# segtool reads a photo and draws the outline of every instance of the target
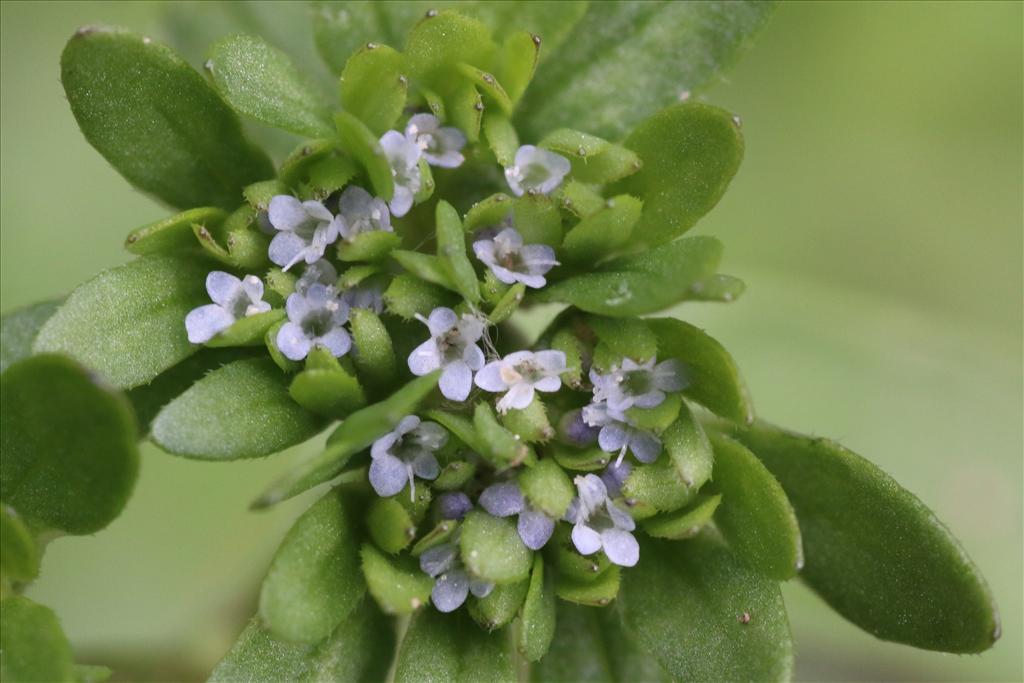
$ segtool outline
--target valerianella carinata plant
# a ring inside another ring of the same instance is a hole
[[[788,432],[758,419],[732,357],[712,336],[664,310],[687,301],[732,301],[744,284],[717,271],[723,248],[713,236],[683,236],[722,196],[744,153],[738,117],[689,97],[735,55],[771,9],[760,3],[466,3],[465,14],[407,3],[357,4],[315,9],[317,44],[339,77],[331,105],[281,50],[255,36],[235,35],[211,46],[203,77],[167,47],[124,30],[87,26],[71,37],[60,63],[67,98],[86,138],[133,184],[181,212],[130,232],[125,247],[138,258],[100,274],[59,302],[42,304],[4,318],[3,425],[3,656],[8,678],[81,676],[50,611],[18,595],[37,572],[40,543],[60,533],[92,534],[119,513],[135,479],[139,436],[175,456],[218,461],[268,456],[330,430],[323,449],[271,484],[252,505],[266,509],[322,485],[319,497],[286,534],[262,583],[257,614],[213,673],[213,680],[573,681],[578,680],[782,680],[791,675],[793,646],[778,583],[799,577],[847,619],[880,638],[934,650],[975,653],[991,646],[1000,630],[987,586],[956,542],[924,506],[873,465],[833,442]],[[238,115],[302,136],[293,153],[276,165],[244,135]],[[523,325],[522,310],[557,303],[543,330]]]

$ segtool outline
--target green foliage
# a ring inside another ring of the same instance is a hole
[[[313,504],[296,522],[283,541],[275,554],[261,589],[259,613],[264,624],[279,638],[292,642],[315,643],[327,637],[358,605],[364,594],[366,586],[358,569],[358,539],[353,506],[345,504],[345,491],[336,488]]]
[[[85,369],[65,357],[47,354],[26,358],[8,368],[0,377],[0,463],[0,499],[17,510],[19,514],[40,527],[72,534],[91,534],[103,528],[121,512],[134,485],[138,469],[135,422],[128,403],[121,395],[97,382]]]
[[[75,671],[71,649],[54,613],[45,607],[19,596],[7,598],[0,602],[0,677],[5,681],[43,681],[57,683],[70,683],[76,680]]]
[[[735,430],[730,432],[757,454],[782,485],[798,516],[804,544],[805,564],[800,577],[841,614],[876,637],[922,648],[949,652],[972,653],[988,649],[1000,635],[999,618],[987,584],[951,534],[918,499],[869,462],[832,441],[795,434],[758,421],[749,431]]]
[[[61,301],[48,301],[31,305],[9,313],[0,318],[0,372],[4,371],[12,364],[31,355],[32,347],[39,330],[60,306]]]
[[[24,582],[34,579],[38,574],[40,558],[40,553],[32,534],[13,508],[2,506],[0,510],[0,567],[0,589],[5,595],[11,582]]]
[[[499,584],[515,583],[529,577],[532,560],[532,553],[523,543],[512,520],[494,517],[479,511],[471,511],[466,517],[461,527],[460,550],[462,561],[471,573],[483,580]]]
[[[211,230],[223,223],[228,216],[227,212],[215,207],[201,207],[182,212],[140,227],[132,231],[125,240],[125,246],[128,251],[140,255],[156,254],[187,250],[194,250],[200,246],[193,232],[193,225],[199,225]]]
[[[71,38],[61,57],[61,78],[70,106],[87,140],[134,186],[179,209],[211,205],[231,210],[237,206],[242,188],[255,181],[266,179],[274,173],[268,158],[244,138],[237,117],[198,73],[167,47],[125,30],[91,25],[80,30]]]
[[[551,576],[545,576],[545,565],[542,555],[535,555],[528,590],[519,617],[515,624],[514,632],[518,652],[529,661],[534,662],[540,660],[548,650],[556,630],[556,599]]]
[[[423,573],[412,559],[407,557],[399,557],[392,560],[369,544],[364,544],[361,549],[362,571],[369,591],[384,612],[391,614],[409,614],[428,602],[433,582],[429,576]]]
[[[517,680],[509,640],[504,632],[488,633],[480,628],[464,613],[442,614],[433,610],[423,610],[413,617],[399,647],[394,680],[398,683],[438,683],[442,682],[467,683],[484,680],[488,681],[513,683]]]
[[[207,460],[230,460],[270,455],[310,438],[323,428],[323,421],[303,409],[289,396],[287,379],[268,358],[235,361],[212,371],[167,405],[159,413],[152,424],[152,439],[159,447],[172,454]]]
[[[379,135],[392,128],[405,106],[409,81],[404,75],[403,55],[386,45],[368,43],[347,59],[340,80],[340,95],[343,108],[365,123],[374,134]]]

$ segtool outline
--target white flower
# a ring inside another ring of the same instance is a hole
[[[480,505],[490,514],[497,517],[507,517],[518,514],[517,530],[523,543],[532,550],[538,550],[544,547],[554,531],[556,520],[549,517],[543,512],[531,506],[522,495],[518,484],[509,482],[491,485],[482,492],[479,498]]]
[[[536,194],[548,194],[557,188],[572,168],[568,159],[556,153],[531,145],[524,145],[517,150],[513,166],[505,168],[505,176],[509,186],[516,196],[521,196],[525,193]]]
[[[670,359],[654,365],[656,360],[653,356],[641,365],[629,358],[624,358],[620,366],[614,366],[608,374],[602,375],[591,369],[590,378],[594,386],[594,401],[605,401],[611,410],[621,412],[631,407],[646,408],[656,407],[664,401],[666,392],[681,391],[687,384],[683,364],[676,359]]]
[[[440,167],[453,168],[460,166],[464,162],[464,157],[460,151],[466,144],[466,139],[462,132],[453,127],[441,127],[439,119],[431,114],[424,113],[415,115],[410,118],[405,131],[405,135],[416,144],[429,164]]]
[[[356,186],[348,186],[341,195],[339,199],[339,214],[343,221],[341,229],[341,235],[345,240],[350,241],[360,234],[375,231],[393,232],[388,206],[382,199],[374,197],[363,188]]]
[[[638,460],[645,463],[650,463],[656,460],[662,449],[661,441],[652,433],[632,426],[624,414],[613,410],[606,403],[600,402],[583,407],[582,416],[585,423],[593,427],[599,427],[598,444],[601,450],[610,453],[619,452],[615,465],[620,465],[627,450],[631,451]]]
[[[639,545],[631,532],[635,529],[635,523],[629,513],[618,507],[610,498],[605,484],[598,475],[588,474],[584,476],[576,476],[574,480],[579,494],[572,502],[565,518],[574,524],[571,536],[574,546],[583,555],[589,555],[602,550],[611,562],[618,565],[630,567],[635,565],[639,558]]]
[[[463,567],[459,555],[457,536],[453,541],[425,550],[420,557],[420,566],[423,571],[437,579],[431,593],[431,599],[437,609],[442,612],[452,612],[464,603],[469,593],[479,598],[483,598],[490,594],[495,584],[470,577]]]
[[[336,357],[344,356],[351,348],[351,338],[342,325],[348,320],[348,306],[337,299],[333,289],[321,284],[311,284],[304,293],[298,292],[289,295],[286,304],[286,310],[289,320],[279,330],[276,339],[276,343],[283,356],[296,361],[304,359],[314,347],[318,345],[326,348]]]
[[[213,303],[197,307],[187,314],[185,321],[188,338],[191,343],[199,344],[207,342],[220,332],[231,326],[236,320],[270,310],[270,304],[262,301],[264,286],[262,281],[254,275],[248,275],[242,280],[228,273],[220,271],[213,271],[208,274],[206,281],[206,289]]]
[[[481,239],[473,242],[473,250],[477,258],[489,267],[498,280],[506,284],[521,282],[530,288],[540,288],[546,285],[545,275],[554,266],[559,264],[551,247],[543,244],[524,245],[522,237],[514,228],[506,227],[491,239]]]
[[[308,265],[322,258],[326,247],[336,241],[343,228],[343,218],[334,216],[321,202],[311,200],[302,202],[294,197],[286,195],[277,195],[271,199],[268,209],[268,218],[271,224],[278,232],[271,242],[269,249],[270,260],[281,267],[286,271],[296,263],[304,260]]]
[[[510,354],[503,359],[488,363],[475,376],[475,385],[487,391],[496,393],[507,392],[497,403],[498,412],[504,413],[511,409],[525,409],[533,400],[535,391],[550,392],[558,391],[561,386],[560,374],[566,371],[566,357],[563,351],[548,350],[539,352],[521,351]]]
[[[428,326],[432,337],[413,350],[408,359],[409,370],[415,375],[422,376],[440,368],[442,372],[439,383],[441,393],[450,400],[462,401],[466,399],[472,387],[473,373],[484,365],[484,354],[477,344],[483,334],[484,326],[479,320],[469,315],[464,315],[460,318],[449,308],[440,307],[433,310],[428,319],[417,314],[418,319]]]
[[[295,285],[295,291],[304,295],[313,284],[320,284],[332,290],[336,288],[338,277],[337,269],[326,259],[322,259],[307,265],[301,277],[298,278]]]
[[[397,217],[403,216],[411,209],[415,195],[421,189],[421,176],[418,164],[421,154],[419,146],[400,132],[392,130],[385,133],[380,139],[380,144],[391,169],[394,185],[394,193],[389,205],[392,214]]]
[[[379,315],[384,311],[383,289],[378,285],[373,283],[360,283],[344,290],[341,294],[341,300],[347,304],[351,310],[357,308],[370,310]]]
[[[371,447],[372,462],[369,471],[369,481],[379,496],[386,497],[395,495],[409,483],[410,495],[415,499],[415,477],[427,480],[435,480],[441,471],[434,453],[448,441],[448,434],[441,426],[433,422],[421,422],[418,417],[409,415],[402,419],[394,430],[376,440]]]

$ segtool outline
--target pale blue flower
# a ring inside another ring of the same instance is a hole
[[[336,287],[338,276],[337,270],[327,259],[321,259],[311,264],[308,264],[305,268],[302,275],[297,280],[295,286],[295,291],[304,295],[312,285],[317,284],[323,285],[333,291]]]
[[[513,227],[505,227],[492,238],[477,239],[473,244],[473,252],[479,260],[488,266],[498,280],[506,284],[521,282],[530,288],[541,288],[547,283],[544,275],[559,263],[555,258],[555,252],[550,246],[542,244],[524,245],[522,236]]]
[[[262,301],[264,290],[263,282],[254,275],[247,275],[243,280],[223,271],[213,271],[208,274],[206,281],[206,289],[213,303],[198,307],[189,312],[184,320],[189,341],[196,344],[204,343],[232,325],[236,320],[270,310],[270,304]]]
[[[412,207],[415,195],[419,192],[422,182],[419,164],[421,151],[419,146],[400,132],[392,130],[385,133],[380,139],[380,144],[391,170],[394,186],[394,193],[389,205],[392,214],[396,217],[404,216]]]
[[[477,386],[487,391],[495,393],[506,392],[497,404],[499,412],[504,413],[511,409],[525,409],[533,400],[535,391],[554,392],[561,388],[561,373],[566,372],[566,357],[563,351],[547,350],[538,352],[524,351],[514,352],[503,359],[490,362],[477,372],[474,382]]]
[[[326,247],[336,241],[341,233],[343,225],[343,218],[334,216],[320,201],[301,201],[294,197],[286,195],[277,195],[271,199],[268,209],[268,218],[271,224],[278,232],[271,242],[269,249],[269,257],[271,261],[280,266],[286,271],[301,260],[310,265],[323,257]]]
[[[516,151],[513,165],[505,169],[506,180],[513,193],[517,196],[521,196],[525,193],[534,194],[549,194],[557,188],[572,168],[568,159],[554,152],[531,145],[523,145]]]
[[[590,404],[582,409],[582,416],[587,425],[601,428],[598,437],[598,446],[605,452],[619,454],[615,464],[620,465],[628,449],[640,462],[650,463],[656,460],[662,449],[662,443],[653,433],[638,428],[632,425],[625,414],[613,410],[604,402]]]
[[[496,517],[507,517],[518,514],[517,527],[520,538],[527,547],[533,550],[538,550],[544,547],[553,533],[556,521],[542,511],[532,507],[522,494],[518,484],[511,482],[492,484],[481,493],[479,503],[488,513]]]
[[[463,401],[468,397],[473,383],[473,373],[483,367],[485,358],[477,343],[483,335],[484,325],[475,317],[468,315],[458,316],[449,308],[440,307],[434,309],[428,318],[416,317],[427,326],[432,337],[413,350],[408,359],[408,365],[411,372],[419,377],[442,368],[439,386],[442,394],[450,400]]]
[[[440,473],[440,467],[434,453],[448,441],[448,435],[444,428],[433,422],[421,422],[420,418],[410,415],[402,419],[394,430],[376,440],[371,447],[370,483],[379,496],[386,497],[396,495],[409,483],[411,497],[415,499],[415,478],[434,481]]]
[[[622,412],[632,407],[651,408],[658,406],[664,401],[667,392],[677,392],[686,387],[687,381],[683,365],[676,359],[670,359],[655,365],[657,359],[653,357],[642,363],[637,363],[629,358],[624,358],[621,364],[612,367],[609,373],[601,374],[592,368],[590,372],[590,378],[594,386],[594,397],[596,402],[605,402],[611,411]]]
[[[635,529],[635,523],[629,513],[618,507],[609,496],[605,483],[596,474],[578,475],[574,479],[579,495],[571,503],[565,518],[574,525],[571,535],[574,546],[583,555],[589,555],[602,550],[611,562],[618,565],[630,567],[635,565],[639,558],[639,545],[631,532]]]
[[[419,560],[422,571],[437,579],[431,593],[431,599],[437,609],[442,612],[452,612],[464,603],[470,593],[479,598],[486,598],[494,588],[494,584],[471,577],[463,567],[459,554],[458,537],[449,542],[433,547],[423,552]]]
[[[464,162],[464,157],[461,152],[466,143],[466,137],[459,129],[452,127],[441,127],[439,119],[434,114],[415,114],[410,119],[405,130],[405,135],[419,147],[424,157],[430,165],[447,168],[454,168],[459,166]]]
[[[343,220],[340,233],[344,239],[350,241],[360,234],[376,231],[393,232],[388,205],[384,200],[374,197],[363,188],[356,186],[349,186],[342,193],[339,199],[339,215]]]
[[[337,298],[333,289],[317,282],[309,286],[305,292],[296,292],[290,295],[285,303],[288,320],[279,330],[276,339],[277,347],[285,357],[295,361],[304,359],[315,346],[326,347],[336,358],[344,355],[351,349],[351,338],[343,326],[348,318],[348,306]]]

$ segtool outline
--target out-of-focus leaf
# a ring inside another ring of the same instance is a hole
[[[473,683],[484,681],[491,683],[513,683],[517,680],[511,642],[504,631],[488,633],[471,620],[463,609],[447,614],[428,608],[414,615],[399,647],[394,680],[398,683]]]
[[[529,581],[525,579],[514,583],[496,585],[486,597],[480,598],[473,596],[469,597],[466,604],[470,614],[480,627],[490,632],[509,624],[523,605],[529,585]]]
[[[556,630],[556,599],[552,576],[546,574],[543,556],[539,553],[535,555],[527,594],[519,618],[515,624],[514,630],[517,648],[520,654],[529,661],[535,662],[541,659],[549,649]]]
[[[0,373],[12,364],[31,355],[33,343],[41,328],[60,306],[62,301],[57,300],[37,303],[11,312],[4,315],[0,319]]]
[[[354,343],[353,360],[365,387],[372,397],[383,395],[385,389],[391,386],[397,370],[397,364],[391,338],[380,318],[372,310],[357,308],[350,311],[350,326]]]
[[[387,399],[358,411],[347,417],[329,437],[325,450],[314,457],[301,463],[265,491],[253,504],[254,508],[268,507],[335,477],[352,456],[370,446],[372,442],[395,427],[401,419],[414,412],[421,401],[436,388],[440,373],[435,372],[415,379],[394,393]]]
[[[418,564],[413,558],[406,556],[389,558],[368,543],[361,547],[362,571],[370,593],[383,610],[389,614],[408,614],[416,610],[428,602],[433,584],[433,579],[421,570]]]
[[[466,515],[461,528],[460,544],[462,561],[468,570],[475,576],[483,580],[500,584],[520,581],[528,577],[532,560],[532,553],[522,542],[513,519],[494,517],[476,509]]]
[[[732,302],[738,299],[744,292],[746,288],[744,281],[736,277],[724,274],[715,274],[707,279],[693,284],[688,295],[685,300],[700,301]]]
[[[201,348],[188,342],[184,321],[190,310],[209,301],[204,283],[211,264],[203,260],[176,256],[144,256],[126,264],[103,272],[75,289],[39,332],[33,346],[35,352],[56,352],[70,355],[117,387],[126,388],[144,384]]]
[[[832,441],[789,432],[760,421],[748,431],[719,424],[752,450],[780,481],[797,514],[803,538],[806,562],[800,575],[824,600],[849,620],[879,638],[926,649],[960,653],[974,653],[989,649],[1001,633],[998,613],[985,580],[950,533],[926,506],[873,464]]]
[[[561,600],[588,606],[605,606],[609,604],[617,597],[620,588],[621,570],[617,565],[611,565],[602,570],[596,577],[589,577],[582,579],[567,575],[560,575],[556,577],[555,588],[556,594]]]
[[[342,149],[358,161],[366,171],[375,194],[386,201],[390,201],[394,194],[394,182],[391,170],[378,139],[365,123],[348,112],[340,112],[335,115],[335,122]]]
[[[682,300],[693,283],[704,279],[714,273],[722,254],[722,245],[715,238],[700,236],[678,240],[655,250],[612,260],[600,266],[593,272],[576,275],[546,287],[537,295],[540,301],[569,303],[589,312],[612,316],[630,316],[656,312]]]
[[[0,499],[14,507],[22,516],[44,527],[74,534],[90,534],[102,529],[121,512],[134,486],[138,469],[137,437],[134,417],[124,397],[99,383],[85,368],[63,356],[43,354],[18,361],[0,376],[0,478]]]
[[[300,407],[288,394],[288,379],[268,357],[236,361],[214,370],[164,407],[152,423],[152,440],[161,448],[172,454],[207,460],[230,460],[270,455],[311,438],[323,427],[323,421]]]
[[[233,35],[220,40],[210,47],[205,68],[218,92],[234,110],[267,125],[309,137],[322,137],[333,133],[333,128],[329,112],[314,85],[296,68],[287,55],[259,37],[248,35]]]
[[[56,617],[51,610],[24,597],[14,596],[0,601],[0,679],[14,683],[34,681],[50,683],[72,683],[75,679],[75,670],[72,651]]]
[[[1,584],[5,589],[11,581],[27,582],[36,577],[39,569],[40,553],[34,537],[13,508],[3,505],[0,509],[0,575]]]
[[[216,207],[202,207],[185,211],[140,227],[130,232],[125,241],[125,248],[134,254],[145,255],[197,249],[199,246],[193,233],[193,225],[197,224],[212,229],[227,219],[228,213]]]
[[[793,648],[784,604],[777,584],[750,569],[718,541],[706,534],[685,542],[646,539],[641,545],[639,564],[623,574],[623,584],[619,599],[624,626],[674,679],[692,681],[777,681],[788,680],[792,673]]]
[[[408,84],[401,54],[389,46],[370,42],[347,59],[340,80],[340,94],[342,107],[364,122],[374,134],[381,135],[393,127],[405,106]]]
[[[236,116],[199,74],[169,48],[125,30],[91,25],[77,31],[68,43],[61,57],[61,79],[73,112],[87,140],[133,185],[180,209],[210,205],[232,210],[240,203],[244,186],[274,176],[269,158],[245,139]]]
[[[682,390],[685,396],[701,404],[716,414],[740,424],[750,424],[754,418],[754,411],[750,395],[733,359],[721,344],[701,330],[687,323],[671,318],[647,319],[648,324],[658,337],[659,359],[676,358],[684,364],[688,385]]]
[[[662,110],[640,124],[623,143],[637,153],[644,163],[642,169],[622,182],[618,189],[640,197],[644,202],[644,210],[633,235],[638,243],[649,246],[661,245],[683,234],[718,203],[739,168],[744,152],[744,142],[735,117],[724,109],[699,103],[686,103]]]
[[[796,516],[780,484],[752,453],[740,443],[723,435],[712,433],[710,437],[715,456],[713,488],[722,493],[723,500],[715,515],[716,525],[735,553],[756,570],[773,579],[784,580],[792,578],[803,565],[803,550]]]
[[[347,508],[343,500],[346,492],[334,488],[310,507],[295,523],[282,542],[275,554],[261,588],[259,612],[261,619],[276,636],[292,642],[316,643],[329,635],[355,608],[365,593],[366,587],[359,565],[357,526],[352,503]]]
[[[518,120],[526,137],[536,139],[554,129],[570,126],[611,139],[619,139],[639,120],[678,100],[683,93],[694,93],[711,84],[722,70],[729,67],[750,43],[751,38],[766,21],[774,3],[751,1],[722,4],[705,2],[595,2],[567,36],[558,51],[548,55],[544,67],[540,69],[520,105]]]

